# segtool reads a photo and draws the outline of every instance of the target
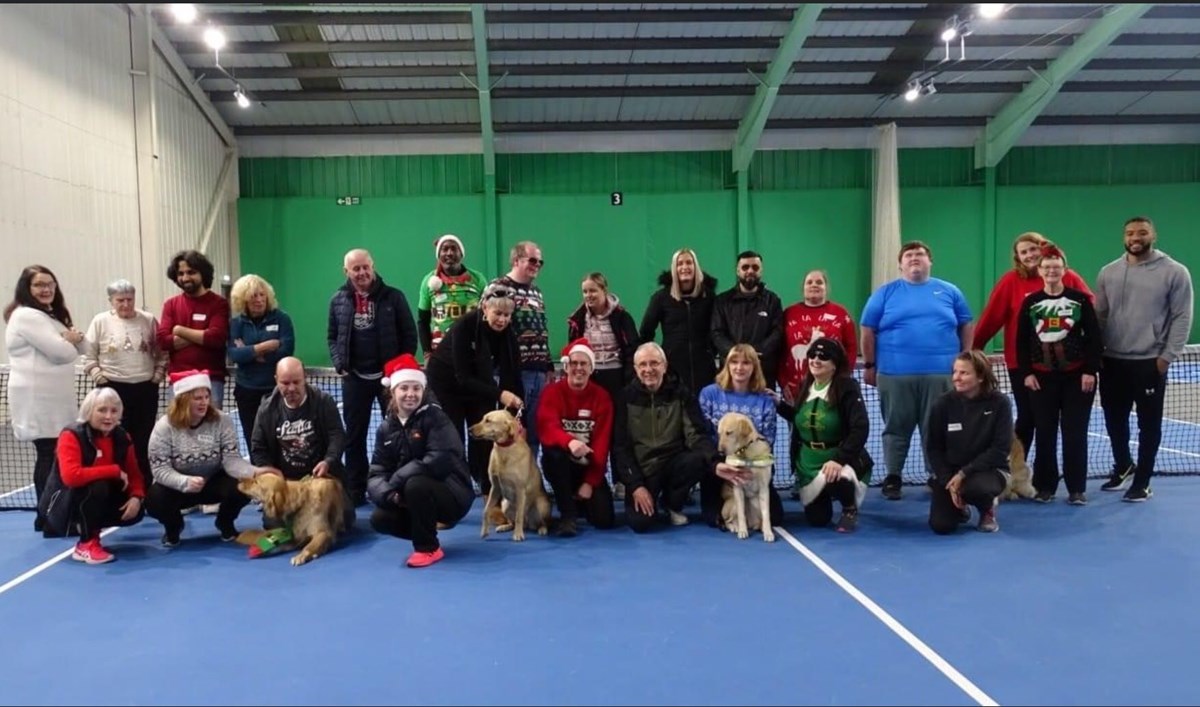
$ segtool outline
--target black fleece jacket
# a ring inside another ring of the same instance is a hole
[[[997,391],[970,398],[951,390],[936,400],[930,411],[926,449],[937,482],[944,485],[961,469],[967,475],[986,470],[1007,471],[1013,431],[1012,409],[1007,396]]]

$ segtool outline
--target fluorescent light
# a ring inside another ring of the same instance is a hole
[[[947,43],[953,41],[958,35],[958,30],[956,26],[947,26],[941,34],[941,40]]]
[[[1006,4],[1000,3],[982,3],[978,5],[978,12],[979,16],[985,19],[995,19],[1001,16],[1006,11]]]
[[[197,11],[194,4],[171,4],[170,9],[176,21],[182,24],[188,24],[194,21],[197,16]]]
[[[208,46],[214,50],[221,50],[226,44],[226,38],[224,33],[219,29],[215,27],[208,27],[203,34],[203,39]]]
[[[234,94],[235,99],[239,107],[245,109],[250,107],[251,102],[239,86],[235,91]]]
[[[915,83],[910,85],[907,91],[905,92],[904,97],[906,101],[911,102],[915,101],[920,95],[920,89],[918,84]]]

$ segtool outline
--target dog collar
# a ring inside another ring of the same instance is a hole
[[[498,447],[505,448],[512,446],[516,440],[514,437],[507,442],[494,442],[494,445]]]

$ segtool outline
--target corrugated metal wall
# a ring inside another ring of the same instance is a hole
[[[48,5],[0,5],[0,254],[0,297],[6,305],[22,268],[35,262],[54,270],[78,328],[85,328],[93,315],[107,305],[103,286],[120,275],[141,286],[135,147],[131,108],[129,24],[126,14],[114,4],[73,6],[69,11]]]

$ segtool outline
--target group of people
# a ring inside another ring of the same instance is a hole
[[[98,314],[84,333],[75,328],[53,273],[39,265],[24,269],[5,315],[11,365],[9,396],[16,436],[35,445],[36,529],[53,534],[80,533],[74,557],[91,564],[112,558],[99,542],[100,528],[157,518],[167,548],[180,543],[185,509],[212,504],[221,540],[236,538],[235,518],[247,502],[235,480],[255,474],[334,476],[342,481],[352,506],[373,502],[372,528],[413,542],[409,566],[426,567],[444,557],[436,533],[461,521],[474,501],[474,484],[487,494],[490,442],[467,437],[466,426],[500,407],[517,414],[556,498],[560,536],[616,525],[615,499],[623,497],[625,522],[635,532],[688,523],[685,502],[698,486],[703,521],[719,527],[722,485],[745,483],[750,473],[717,453],[716,426],[726,412],[746,414],[769,444],[780,419],[791,428],[789,458],[805,519],[813,526],[834,525],[839,532],[853,532],[875,462],[865,449],[870,425],[860,385],[852,375],[861,352],[864,384],[878,387],[881,403],[885,499],[899,499],[913,431],[920,427],[932,494],[929,521],[935,533],[951,532],[978,507],[980,530],[994,530],[1012,436],[1035,448],[1034,479],[1038,502],[1053,501],[1060,477],[1056,455],[1060,425],[1068,503],[1086,505],[1087,429],[1093,397],[1099,389],[1116,464],[1104,490],[1128,488],[1125,501],[1147,500],[1159,441],[1167,370],[1186,344],[1193,312],[1189,270],[1157,249],[1153,222],[1138,216],[1124,224],[1124,255],[1102,269],[1091,292],[1058,248],[1036,233],[1021,234],[1013,244],[1014,268],[997,282],[977,326],[959,288],[932,275],[933,251],[919,240],[900,247],[900,277],[871,294],[857,326],[845,308],[830,300],[828,276],[818,269],[804,274],[801,300],[787,308],[763,282],[763,257],[750,250],[736,256],[736,285],[721,293],[693,250],[677,250],[638,326],[599,272],[584,276],[581,303],[568,319],[569,342],[559,353],[564,375],[555,380],[543,294],[535,282],[545,263],[537,243],[520,242],[510,250],[510,271],[491,281],[466,266],[463,242],[449,233],[434,242],[435,268],[420,282],[416,319],[402,291],[382,281],[367,250],[353,249],[343,259],[345,282],[331,297],[326,341],[341,387],[341,415],[329,393],[307,383],[303,362],[294,357],[295,330],[266,279],[248,274],[233,284],[229,301],[212,291],[213,266],[202,253],[187,250],[174,256],[166,273],[182,292],[164,303],[160,318],[136,308],[134,286],[121,279],[108,286],[111,310]],[[1017,422],[981,348],[1003,328]],[[222,411],[227,358],[236,364],[233,395],[250,459],[241,458],[232,419]],[[95,388],[75,408],[74,365],[80,355]],[[1129,415],[1136,404],[1140,436],[1136,464],[1129,451]],[[367,429],[377,403],[384,418],[368,455]],[[159,386],[169,378],[172,397],[166,414],[157,418]],[[772,518],[783,519],[782,500],[771,490]]]

